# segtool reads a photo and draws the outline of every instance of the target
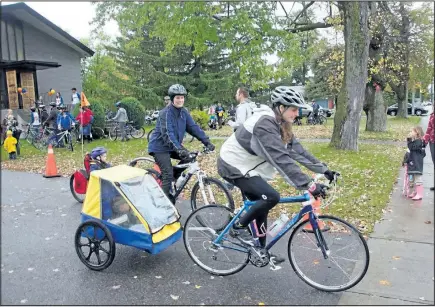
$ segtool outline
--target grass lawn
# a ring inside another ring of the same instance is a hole
[[[322,161],[328,164],[331,169],[341,172],[343,179],[340,183],[339,197],[329,208],[328,213],[341,217],[355,224],[365,233],[371,232],[375,222],[381,218],[382,212],[389,200],[390,194],[397,177],[398,172],[404,152],[404,148],[394,146],[361,144],[359,153],[339,151],[329,147],[327,143],[303,143],[306,148]],[[126,163],[135,157],[147,156],[147,139],[140,139],[122,143],[118,141],[113,142],[109,140],[97,140],[90,144],[85,143],[84,152],[88,151],[97,146],[104,146],[109,149],[108,160],[115,165]],[[3,149],[1,155],[2,161],[2,169],[18,170],[42,173],[44,171],[47,153],[34,148],[23,140],[22,145],[21,156],[16,161],[9,161],[6,153]],[[55,153],[58,170],[61,175],[70,176],[77,168],[83,168],[83,158],[81,150],[81,145],[77,144],[73,153],[65,149],[55,149]],[[199,158],[200,165],[210,176],[217,177],[216,161],[219,149],[224,140],[214,140],[217,151]],[[278,177],[270,183],[284,196],[298,193],[293,189]],[[278,205],[271,213],[272,217],[278,216],[282,210],[290,213],[300,210],[300,205]],[[197,141],[185,145],[191,150],[201,148],[201,144]],[[232,194],[237,204],[241,204],[241,196],[236,188]],[[186,196],[190,196],[187,191]]]
[[[388,116],[387,128],[387,132],[369,132],[365,131],[366,121],[366,117],[363,116],[360,123],[360,130],[359,139],[372,139],[379,140],[402,141],[406,141],[406,136],[409,132],[410,128],[419,124],[421,118],[416,116],[411,116],[406,119]],[[302,126],[293,126],[294,134],[299,138],[304,138],[308,139],[313,138],[331,138],[333,130],[334,120],[333,118],[328,118],[326,125],[316,126],[307,126],[304,118]],[[230,136],[232,132],[231,127],[225,125],[222,129],[206,132],[211,136]]]

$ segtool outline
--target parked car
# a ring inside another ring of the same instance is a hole
[[[309,113],[311,113],[313,109],[311,105],[307,104],[304,105],[305,109],[302,110],[302,117],[307,117]],[[319,111],[322,112],[327,116],[325,117],[331,117],[333,113],[333,110],[323,108],[321,105]]]
[[[157,119],[159,115],[159,111],[154,111],[151,116],[152,119],[155,120]]]
[[[424,107],[418,106],[414,106],[414,111],[415,115],[420,116],[428,113],[428,109],[427,111]],[[398,104],[395,104],[388,107],[387,112],[387,114],[393,116],[397,115],[398,111]],[[412,104],[408,103],[408,114],[411,115],[412,113]]]

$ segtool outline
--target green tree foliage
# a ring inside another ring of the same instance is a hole
[[[207,113],[207,112],[199,110],[191,110],[190,113],[193,119],[202,129],[206,129],[208,126],[209,116]]]

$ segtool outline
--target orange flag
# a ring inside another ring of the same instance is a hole
[[[87,106],[91,105],[90,104],[85,95],[84,92],[81,92],[81,107]]]

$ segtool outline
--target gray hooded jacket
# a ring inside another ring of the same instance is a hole
[[[304,149],[297,139],[293,137],[289,144],[283,144],[280,134],[280,125],[276,119],[273,110],[265,105],[253,109],[253,115],[226,140],[220,150],[220,156],[218,160],[218,172],[224,179],[235,179],[245,177],[259,176],[267,180],[272,179],[277,170],[282,175],[289,184],[301,190],[307,189],[312,180],[309,176],[302,172],[297,162],[303,165],[315,173],[323,173],[327,170],[327,166],[318,160]]]

